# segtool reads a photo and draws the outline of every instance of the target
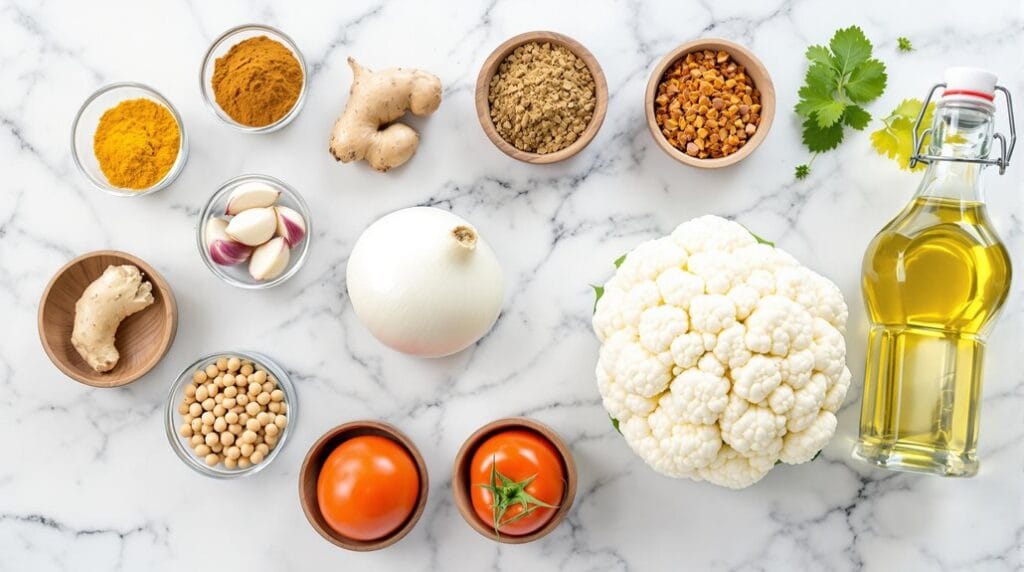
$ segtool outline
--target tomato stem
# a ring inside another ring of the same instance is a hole
[[[541,508],[557,508],[557,505],[551,505],[536,498],[527,492],[526,488],[536,479],[537,475],[531,476],[521,481],[515,481],[499,472],[497,468],[496,457],[492,457],[492,463],[489,483],[482,483],[477,485],[490,491],[492,495],[492,503],[493,525],[496,535],[500,538],[500,528],[513,523]],[[502,520],[508,509],[517,504],[524,510],[518,514],[507,519]]]

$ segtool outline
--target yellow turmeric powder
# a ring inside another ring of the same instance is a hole
[[[177,159],[180,143],[180,129],[175,119],[167,108],[149,99],[140,98],[123,101],[103,114],[94,136],[94,152],[100,167],[110,184],[116,187],[138,190],[146,189],[156,184],[166,176]]]
[[[262,127],[277,122],[290,111],[297,101],[303,86],[304,77],[300,64],[292,51],[281,43],[265,36],[259,36],[246,39],[233,46],[224,56],[217,58],[211,82],[217,103],[223,111],[238,123],[252,127]]]

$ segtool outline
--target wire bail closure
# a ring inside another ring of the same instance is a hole
[[[998,166],[1000,175],[1004,174],[1009,164],[1016,142],[1016,133],[1011,94],[1004,86],[995,86],[995,90],[1003,94],[1007,109],[1010,135],[1009,144],[1002,133],[994,133],[993,139],[1000,141],[1000,159],[952,157],[922,153],[922,147],[932,130],[930,126],[922,132],[920,130],[927,108],[937,90],[946,87],[947,83],[937,83],[931,88],[918,116],[913,128],[914,144],[914,152],[909,161],[909,167],[913,169],[919,162],[929,164],[933,161],[944,161],[970,163],[975,163]]]

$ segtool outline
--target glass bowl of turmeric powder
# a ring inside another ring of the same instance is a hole
[[[304,58],[293,40],[281,31],[266,25],[248,24],[229,29],[214,41],[205,55],[200,72],[200,86],[204,101],[214,114],[228,125],[246,133],[269,133],[283,128],[297,116],[303,105],[307,90],[307,76]]]
[[[140,83],[124,82],[107,85],[94,92],[83,104],[73,121],[71,141],[73,161],[81,173],[98,189],[117,196],[135,197],[154,193],[172,184],[183,169],[188,157],[188,142],[183,121],[174,106],[156,90]]]

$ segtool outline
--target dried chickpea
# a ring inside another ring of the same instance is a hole
[[[219,373],[219,371],[215,364],[209,364],[205,369],[205,373],[208,378],[215,378]]]
[[[234,443],[235,437],[232,433],[228,432],[224,432],[220,434],[220,443],[225,446],[229,446]]]
[[[256,419],[261,427],[269,424],[273,420],[273,416],[268,412],[262,411],[256,415]]]
[[[227,371],[234,372],[239,370],[241,366],[241,360],[236,357],[232,357],[227,360]]]
[[[261,369],[262,370],[258,370],[253,374],[255,377],[253,381],[254,382],[262,385],[267,379],[267,375],[268,375],[266,371]]]
[[[265,433],[267,437],[274,437],[279,433],[280,429],[276,424],[268,424],[265,428]]]
[[[193,417],[197,417],[201,416],[203,411],[202,406],[198,403],[192,403],[189,407],[188,414]]]
[[[205,461],[207,465],[212,466],[217,465],[220,461],[220,456],[216,454],[211,452],[211,453],[205,456]]]
[[[211,447],[215,444],[219,442],[219,436],[216,432],[211,432],[205,435],[205,444]]]
[[[201,420],[204,425],[213,425],[215,420],[215,416],[212,412],[208,411],[202,414]]]
[[[264,454],[259,451],[254,451],[249,458],[252,464],[256,464],[260,463],[264,459]]]
[[[216,363],[216,367],[221,371],[226,371],[228,368],[228,359],[224,357],[220,357]]]
[[[226,398],[235,398],[238,394],[238,389],[232,384],[224,389],[224,394]]]
[[[275,389],[276,383],[268,380],[262,384],[261,388],[263,392],[268,394]]]
[[[272,413],[277,413],[281,412],[280,403],[272,401],[268,406],[268,410]]]
[[[232,458],[224,458],[223,462],[225,467],[229,469],[233,469],[237,468],[238,464],[236,459]]]
[[[190,440],[190,443],[193,448],[204,443],[204,439],[202,435],[194,434],[193,435]]]
[[[241,439],[245,443],[250,444],[254,444],[257,440],[257,434],[253,431],[247,430],[242,433]]]
[[[254,446],[250,443],[243,443],[240,447],[241,457],[248,457],[252,454],[254,450]]]
[[[242,365],[239,371],[240,374],[247,377],[253,373],[253,368],[251,364],[246,363]]]
[[[199,386],[196,390],[195,394],[195,398],[200,402],[206,400],[208,397],[208,391],[205,386]]]
[[[234,460],[240,458],[241,454],[239,447],[235,446],[229,446],[225,451],[226,457]]]
[[[250,418],[246,423],[245,427],[248,431],[257,432],[262,428],[259,422],[256,418]]]
[[[235,411],[230,411],[225,414],[225,420],[230,424],[234,424],[238,422],[238,415]]]
[[[219,417],[215,419],[213,424],[214,430],[220,433],[225,432],[228,425],[226,421],[223,417]]]
[[[256,402],[260,405],[267,405],[271,400],[270,392],[264,391],[256,397]]]
[[[236,436],[236,437],[240,436],[244,429],[241,424],[230,424],[228,427],[228,432]]]
[[[200,418],[194,418],[191,422],[191,427],[193,431],[197,433],[200,432],[203,426],[202,422]]]
[[[260,453],[265,456],[269,453],[270,449],[269,446],[264,443],[260,443],[255,446],[256,452]]]
[[[206,411],[211,411],[216,404],[213,398],[208,398],[202,402],[202,408]]]
[[[283,391],[279,389],[274,389],[270,394],[271,400],[274,402],[279,402],[283,401],[285,396]]]
[[[196,446],[194,450],[197,455],[201,456],[205,456],[211,453],[211,448],[204,443]]]
[[[260,404],[256,401],[250,401],[245,408],[246,413],[251,417],[256,415],[260,410]]]
[[[236,404],[243,406],[247,405],[249,401],[249,398],[247,394],[241,393],[236,397]]]
[[[193,383],[198,384],[204,383],[208,378],[206,372],[202,370],[196,371],[193,375]],[[188,395],[188,389],[186,386],[186,395]],[[194,387],[193,390],[194,393]]]
[[[262,386],[258,383],[253,382],[249,384],[247,391],[248,394],[252,399],[262,391]]]
[[[251,465],[250,461],[246,458],[240,458],[237,462],[238,468],[240,469],[244,469],[250,467]]]
[[[212,411],[216,417],[223,417],[227,412],[227,410],[223,404],[216,404]]]
[[[181,425],[179,429],[179,434],[183,437],[187,438],[193,436],[193,430],[190,424],[186,423]]]
[[[274,422],[276,426],[280,429],[284,429],[287,424],[287,416],[279,414],[275,418]]]

